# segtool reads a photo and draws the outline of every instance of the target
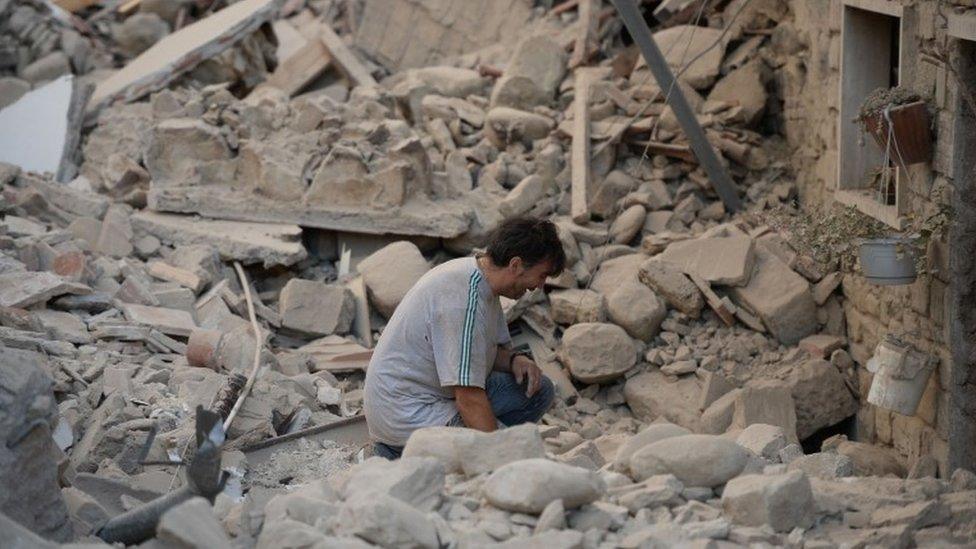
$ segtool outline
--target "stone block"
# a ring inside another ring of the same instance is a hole
[[[198,496],[171,508],[162,515],[158,524],[156,538],[160,541],[189,549],[228,549],[232,547],[230,539],[217,519],[211,504],[205,499]]]
[[[787,379],[796,411],[796,432],[800,439],[805,439],[819,430],[836,424],[855,414],[857,410],[857,400],[848,388],[843,375],[829,362],[819,359],[813,359],[793,368]]]
[[[794,401],[789,387],[783,384],[765,380],[751,382],[744,387],[735,395],[733,415],[730,425],[730,429],[744,429],[750,425],[760,423],[782,427],[788,443],[797,442],[797,416]]]
[[[605,323],[582,323],[573,325],[564,333],[559,354],[560,360],[567,368],[573,377],[584,383],[603,383],[619,378],[636,363],[636,350],[631,339],[623,329],[616,325]]]
[[[630,458],[630,469],[632,477],[639,481],[644,480],[656,475],[672,474],[686,486],[701,487],[713,487],[722,485],[741,473],[749,461],[750,453],[733,441],[720,436],[693,434],[668,438],[648,445],[636,451]]]
[[[122,311],[130,322],[150,326],[165,334],[184,337],[188,337],[197,326],[191,314],[186,311],[159,307],[148,306],[131,303],[121,304]]]
[[[759,316],[772,335],[785,345],[792,345],[816,331],[817,327],[815,305],[808,281],[796,273],[772,254],[762,249],[757,249],[755,268],[747,285],[743,287],[732,287],[731,294],[737,305],[744,306]]]
[[[704,300],[698,287],[679,269],[671,263],[653,258],[641,264],[638,276],[641,281],[659,294],[674,308],[694,318],[698,318],[704,305]]]
[[[799,456],[787,465],[788,471],[798,470],[803,472],[810,477],[825,479],[835,479],[854,475],[854,467],[853,462],[848,456],[833,452],[820,452],[812,454]]]
[[[555,291],[549,294],[550,311],[553,321],[559,324],[568,325],[579,323],[603,323],[606,319],[606,309],[603,296],[595,291],[586,289],[568,289]]]
[[[416,245],[408,241],[398,241],[384,247],[359,262],[357,269],[363,276],[371,303],[387,318],[391,317],[396,307],[410,289],[430,268],[427,262]]]
[[[355,302],[351,291],[344,287],[324,284],[320,282],[295,278],[289,281],[281,291],[279,302],[279,311],[282,316],[282,327],[315,336],[348,333],[355,314]]]
[[[788,532],[798,527],[807,529],[813,522],[816,510],[810,483],[805,474],[797,470],[785,474],[765,476],[761,475],[747,475],[731,480],[726,486],[722,495],[722,507],[728,517],[736,524],[747,526],[768,526],[777,532]]]
[[[531,210],[545,197],[548,191],[549,184],[543,177],[533,174],[524,178],[513,188],[499,205],[499,212],[506,218],[518,216],[528,213]]]
[[[751,238],[747,236],[730,236],[724,237],[716,236],[673,242],[658,258],[676,265],[683,271],[697,275],[711,284],[735,286],[743,286],[750,282],[755,262],[755,247]]]
[[[698,407],[701,390],[701,382],[694,376],[685,376],[681,378],[671,378],[658,371],[651,371],[631,377],[624,386],[624,396],[629,407],[636,417],[647,422],[662,418],[694,432],[700,431],[700,419],[701,413]]]
[[[771,461],[777,461],[779,452],[787,445],[786,438],[782,428],[777,426],[756,423],[748,426],[742,430],[736,439],[736,443],[751,451],[754,454]]]

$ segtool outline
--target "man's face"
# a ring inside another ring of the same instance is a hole
[[[529,268],[525,268],[524,264],[520,258],[517,257],[512,259],[508,267],[511,277],[511,281],[508,288],[508,292],[502,294],[511,299],[518,299],[528,291],[542,287],[551,272],[552,268],[551,262],[547,261],[543,261]]]

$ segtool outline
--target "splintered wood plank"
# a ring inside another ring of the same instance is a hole
[[[353,86],[376,86],[377,83],[370,73],[329,25],[322,24],[320,38],[332,60]]]
[[[316,39],[308,42],[280,64],[267,80],[267,84],[272,86],[284,92],[290,96],[294,96],[315,79],[328,69],[332,60],[324,44]]]
[[[599,27],[599,14],[601,6],[601,0],[581,0],[578,13],[578,33],[575,40],[573,53],[569,61],[569,67],[574,68],[585,64],[596,49],[596,43]]]
[[[591,178],[590,163],[590,129],[588,103],[592,74],[586,68],[576,72],[576,79],[574,105],[573,135],[571,153],[571,214],[573,221],[579,224],[586,223],[590,217],[588,202],[588,190]]]

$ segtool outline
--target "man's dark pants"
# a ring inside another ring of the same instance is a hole
[[[537,422],[551,408],[555,395],[555,389],[553,383],[546,376],[542,377],[539,390],[531,397],[525,397],[525,381],[521,384],[517,384],[512,374],[503,372],[492,372],[489,376],[486,383],[486,391],[493,413],[498,420],[506,426],[511,426],[531,422]],[[374,454],[389,459],[396,459],[400,457],[403,447],[396,447],[377,442],[374,446]],[[464,426],[457,415],[451,425]]]

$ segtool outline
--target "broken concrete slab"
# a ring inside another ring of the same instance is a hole
[[[152,327],[165,334],[186,337],[193,331],[198,328],[191,314],[185,311],[180,310],[126,303],[120,307],[128,320],[134,323]]]
[[[372,234],[421,235],[448,238],[461,236],[469,227],[470,207],[463,203],[443,200],[435,201],[425,197],[416,196],[396,208],[361,208],[350,206],[310,206],[297,209],[294,203],[265,197],[220,186],[150,189],[149,205],[153,210],[182,213],[195,213],[215,219],[276,223],[294,223],[307,227]]]
[[[672,243],[657,258],[674,264],[687,273],[695,274],[711,284],[734,286],[743,286],[748,283],[752,275],[755,262],[755,247],[751,238],[747,236],[716,236],[686,240]]]
[[[253,31],[273,17],[278,8],[276,0],[242,0],[195,22],[164,38],[130,62],[126,66],[99,83],[93,92],[87,111],[93,113],[115,101],[131,102],[151,92],[162,88],[203,61],[214,57],[246,37]]]
[[[52,174],[56,180],[63,182],[70,180],[78,172],[73,159],[79,143],[84,104],[87,99],[87,88],[79,86],[72,75],[68,74],[22,96],[19,100],[0,111],[0,161],[9,162],[29,171]]]
[[[266,267],[278,265],[290,266],[306,258],[307,252],[301,241],[302,229],[296,225],[273,223],[260,223],[203,218],[155,212],[146,210],[133,214],[130,219],[137,233],[147,233],[159,238],[162,242],[174,245],[190,245],[209,244],[216,248],[222,259],[240,261],[245,264],[261,263]]]
[[[12,270],[0,274],[0,307],[12,307],[23,308],[33,305],[46,302],[56,296],[70,293],[82,295],[91,293],[91,288],[85,285],[66,281],[58,275],[47,272],[36,272]]]

